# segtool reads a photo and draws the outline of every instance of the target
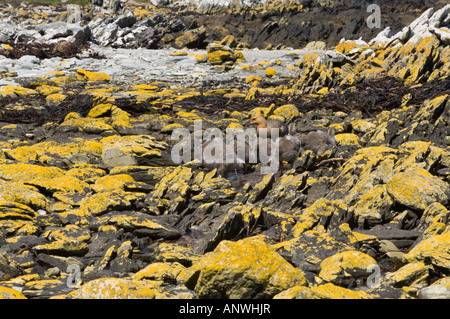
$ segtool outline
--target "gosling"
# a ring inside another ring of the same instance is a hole
[[[249,145],[246,140],[244,146],[245,149],[243,158],[238,151],[238,144],[234,141],[234,147],[232,157],[233,161],[231,163],[227,163],[226,152],[226,145],[225,140],[216,137],[203,143],[202,147],[203,159],[203,166],[207,169],[211,170],[217,168],[217,173],[223,177],[227,178],[229,173],[234,173],[237,180],[238,171],[242,171],[244,172],[248,169],[249,155]],[[216,155],[215,152],[217,148],[222,148],[222,158],[219,159],[219,162],[212,162]],[[212,143],[214,143],[213,147],[211,154],[212,158],[208,158],[209,154],[205,154],[204,149]]]
[[[336,144],[335,135],[335,128],[329,128],[327,132],[321,131],[322,130],[313,131],[306,135],[301,136],[300,139],[303,150],[310,150],[318,156],[322,155],[328,150],[332,148]]]
[[[259,136],[264,135],[263,133],[265,130],[267,138],[271,138],[271,129],[277,129],[280,131],[279,132],[278,136],[281,137],[285,136],[288,132],[288,128],[287,127],[282,121],[271,119],[272,120],[267,120],[263,117],[259,115],[251,118],[250,121],[251,124],[256,124],[257,134]]]
[[[300,139],[296,133],[296,127],[295,123],[290,123],[288,127],[288,134],[280,138],[278,142],[279,153],[279,157],[280,163],[286,162],[291,165],[292,165],[299,156],[301,150],[302,144]]]

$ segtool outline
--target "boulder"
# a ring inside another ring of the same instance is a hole
[[[353,281],[362,277],[368,277],[371,273],[372,267],[377,266],[377,263],[375,259],[368,255],[359,251],[344,251],[327,258],[321,262],[320,267],[321,270],[319,274],[320,278],[327,282],[342,286],[348,286]]]
[[[447,273],[450,269],[450,250],[447,244],[450,239],[450,232],[447,231],[439,235],[435,235],[421,241],[403,257],[406,262],[423,262],[427,264],[430,264]]]
[[[450,185],[421,168],[409,168],[402,172],[397,173],[386,183],[386,189],[389,194],[393,198],[395,202],[399,203],[414,210],[422,211],[426,209],[426,207],[435,202],[438,202],[445,205],[449,202],[450,196]]]
[[[187,288],[194,290],[199,298],[227,298],[231,299],[254,298],[270,298],[282,291],[295,286],[306,286],[307,282],[301,270],[295,268],[274,251],[261,237],[250,237],[236,242],[222,241],[214,251],[203,256],[187,271],[185,284]]]
[[[395,287],[401,287],[405,286],[417,288],[422,288],[428,286],[430,278],[429,270],[427,266],[421,262],[416,262],[414,263],[409,263],[402,267],[396,271],[385,276],[384,280],[389,282]]]
[[[174,43],[175,47],[180,49],[185,47],[190,48],[199,48],[203,46],[203,43],[206,37],[206,28],[204,27],[200,27],[200,28],[189,30],[184,32],[183,34],[176,38]]]
[[[13,288],[5,287],[1,287],[0,285],[0,299],[28,299],[18,290]]]

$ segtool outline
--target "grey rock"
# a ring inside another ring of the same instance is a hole
[[[101,158],[102,162],[106,168],[111,168],[109,169],[119,166],[130,166],[137,165],[138,163],[136,159],[132,156],[128,155],[117,149],[112,148],[106,150]]]

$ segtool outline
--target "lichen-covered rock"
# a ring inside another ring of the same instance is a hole
[[[180,232],[175,228],[162,221],[158,220],[158,216],[149,216],[149,215],[136,212],[117,212],[115,213],[109,213],[100,217],[95,224],[99,226],[102,225],[114,225],[119,229],[123,229],[131,232],[140,237],[149,237],[153,239],[165,238],[166,239],[175,239],[181,236]]]
[[[7,219],[14,220],[18,219],[23,220],[33,221],[37,216],[37,214],[34,210],[27,206],[19,203],[6,201],[0,201],[0,219],[9,220]]]
[[[107,74],[102,72],[95,72],[87,71],[82,69],[78,69],[77,72],[77,77],[81,80],[85,80],[91,82],[100,82],[104,81],[109,82],[111,77]]]
[[[160,281],[165,284],[176,284],[177,278],[181,271],[178,267],[166,263],[160,262],[150,264],[133,275],[132,278],[135,280],[149,280]]]
[[[138,162],[149,163],[158,166],[161,164],[164,166],[173,164],[170,158],[170,154],[167,155],[167,158],[163,156],[163,152],[168,147],[167,143],[157,140],[153,136],[147,135],[139,135],[123,136],[113,135],[100,140],[103,145],[102,156],[110,149],[117,149],[123,153],[136,158]]]
[[[282,116],[286,121],[290,121],[300,116],[302,114],[301,113],[295,105],[291,104],[287,104],[281,106],[277,108],[273,111],[273,114],[277,116]]]
[[[421,168],[411,168],[396,174],[387,182],[387,192],[393,197],[395,201],[410,208],[423,211],[429,205],[436,202],[447,204],[450,198],[450,185]]]
[[[67,175],[63,176],[44,180],[31,180],[25,183],[31,185],[32,185],[47,192],[52,193],[58,192],[71,193],[78,193],[85,194],[90,191],[90,187],[88,184],[73,176]]]
[[[183,34],[176,38],[174,43],[176,48],[180,48],[180,49],[185,47],[189,48],[193,48],[200,47],[203,43],[206,37],[206,28],[202,27],[196,29],[185,31]]]
[[[428,285],[430,277],[428,267],[424,263],[420,262],[413,263],[409,263],[392,273],[390,273],[383,279],[389,282],[395,287],[401,287],[405,286],[417,288],[422,288]]]
[[[34,187],[32,186],[24,185],[20,183],[1,181],[0,184],[0,200],[5,201],[10,201],[15,202],[26,205],[35,210],[41,209],[48,210],[49,204],[49,200]]]
[[[250,198],[250,200],[255,200],[258,198],[263,198],[262,201],[263,205],[276,209],[292,211],[302,205],[305,197],[303,193],[304,190],[307,185],[307,181],[308,177],[307,174],[289,174],[285,174],[275,183],[273,179],[268,175],[266,175],[260,185],[263,189],[263,193],[258,195],[256,199]]]
[[[338,145],[353,146],[360,146],[360,141],[359,137],[355,134],[351,133],[340,133],[342,134],[338,134],[335,136],[336,142]]]
[[[196,255],[190,247],[186,247],[178,244],[166,243],[160,243],[155,250],[155,260],[163,262],[177,262],[187,267],[191,266],[200,256]]]
[[[0,175],[3,179],[20,182],[24,182],[32,180],[41,180],[50,179],[58,177],[62,177],[64,175],[64,171],[57,167],[35,165],[33,164],[2,164],[0,167]]]
[[[71,238],[71,239],[82,242],[87,242],[91,238],[90,233],[88,230],[75,225],[67,225],[64,227],[51,227],[40,236],[47,239],[51,241],[59,240],[63,240]]]
[[[80,209],[83,215],[92,215],[96,216],[104,214],[108,212],[113,209],[122,210],[133,207],[134,202],[145,198],[145,193],[133,192],[128,192],[118,189],[120,190],[106,191],[94,194],[91,196],[86,196],[80,203]]]
[[[207,54],[207,58],[210,64],[213,65],[218,65],[222,64],[226,62],[231,62],[233,63],[236,59],[235,55],[231,52],[227,51],[214,51]]]
[[[273,297],[273,299],[327,299],[328,297],[318,292],[313,291],[310,287],[298,286],[296,286],[281,292]]]
[[[78,289],[66,295],[65,299],[154,299],[155,295],[155,292],[151,285],[145,281],[116,278],[102,278],[100,279],[91,280]]]
[[[76,156],[76,154],[82,154],[90,159],[92,157],[91,153],[101,153],[102,149],[102,145],[98,142],[94,140],[87,140],[79,138],[73,138],[70,142],[60,143],[53,141],[45,141],[30,145],[19,146],[6,151],[9,157],[23,163],[31,163],[36,160],[43,164],[59,166],[65,160],[70,159],[70,156]]]
[[[310,288],[313,293],[318,294],[322,296],[327,299],[372,299],[377,297],[377,295],[368,294],[367,292],[363,291],[357,291],[349,289],[344,288],[330,283],[325,283],[327,284],[312,287]]]
[[[187,287],[194,290],[199,298],[269,298],[284,290],[296,286],[303,286],[307,285],[303,272],[293,267],[265,243],[264,239],[259,237],[251,237],[236,242],[222,241],[214,251],[205,255],[188,270],[185,283]]]
[[[385,183],[381,185],[375,185],[369,193],[369,191],[363,194],[359,200],[355,203],[354,208],[354,212],[356,220],[360,222],[365,222],[370,221],[371,224],[378,224],[382,222],[384,215],[390,210],[394,203],[393,199],[390,196],[387,192]]]
[[[320,265],[321,270],[319,274],[320,278],[328,282],[338,285],[348,285],[349,281],[354,280],[360,277],[366,277],[371,274],[371,267],[376,266],[377,264],[376,260],[368,255],[358,251],[343,251],[345,252],[338,253],[322,261]]]
[[[27,299],[22,293],[17,290],[13,288],[4,287],[0,286],[0,299]]]
[[[448,271],[450,268],[450,250],[448,244],[450,240],[450,232],[447,231],[439,235],[432,236],[419,242],[419,243],[404,256],[404,260],[411,263],[414,262],[422,262],[433,265],[438,268],[442,268],[444,271]]]
[[[84,256],[88,251],[88,247],[87,243],[75,239],[67,238],[62,238],[64,239],[59,239],[46,244],[38,245],[33,248],[38,253],[44,253],[56,255],[61,256]]]
[[[326,199],[322,198],[314,202],[315,203],[310,206],[299,213],[295,215],[297,221],[295,225],[292,230],[293,237],[297,237],[304,233],[305,231],[317,228],[323,230],[327,227],[329,228],[339,226],[332,222],[333,218],[335,219],[339,219],[344,216],[347,209],[346,205],[341,202],[343,201],[330,201]],[[321,229],[320,226],[325,227]]]
[[[352,251],[355,249],[350,245],[335,239],[328,234],[319,232],[314,230],[308,230],[296,238],[276,244],[272,246],[277,252],[294,265],[305,271],[311,271],[320,272],[320,263],[327,258],[333,256],[334,254],[346,251]]]
[[[98,193],[103,192],[107,192],[117,190],[123,190],[125,184],[128,183],[133,183],[134,179],[130,175],[126,174],[118,174],[116,175],[109,175],[98,178],[95,183],[92,187],[93,190]]]

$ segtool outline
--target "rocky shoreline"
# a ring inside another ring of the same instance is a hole
[[[310,25],[311,38],[299,39],[297,47],[279,37],[255,37],[250,41],[238,33],[213,33],[222,20],[207,22],[215,15],[239,16],[248,24],[254,15],[254,29],[266,34],[267,26],[258,20],[266,14],[265,21],[278,20],[273,12],[296,15],[345,12],[333,3],[317,5],[316,0],[282,5],[276,2],[247,8],[186,7],[128,4],[117,13],[76,6],[0,6],[0,298],[57,299],[135,298],[176,299],[220,298],[285,299],[422,299],[450,298],[450,231],[450,5],[444,6],[438,1],[425,8],[410,1],[397,25],[364,32],[360,24],[355,26],[356,32],[325,34],[321,40]],[[299,135],[334,128],[336,144],[321,155],[305,149],[292,166],[272,174],[260,174],[261,163],[236,177],[224,177],[193,162],[175,165],[171,159],[172,132],[179,127],[194,131],[194,121],[202,121],[203,128],[244,129],[250,126],[249,118],[255,114],[296,124]],[[280,31],[279,22],[270,28]],[[294,38],[288,31],[284,38]]]

